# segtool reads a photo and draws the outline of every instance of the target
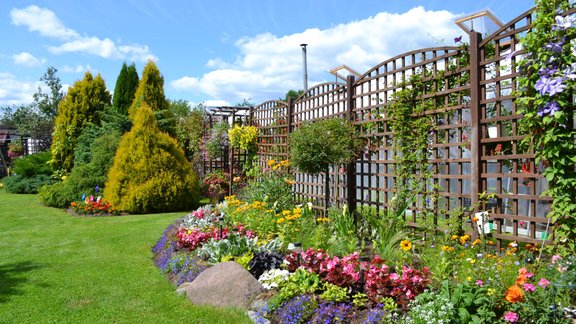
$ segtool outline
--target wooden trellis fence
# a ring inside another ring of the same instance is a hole
[[[337,206],[347,204],[351,210],[368,206],[383,213],[390,205],[396,191],[394,136],[387,111],[394,93],[402,89],[400,82],[419,73],[427,85],[418,99],[434,103],[424,114],[437,123],[428,137],[428,160],[431,179],[425,194],[420,194],[405,215],[408,226],[419,228],[427,218],[437,224],[455,214],[469,221],[473,212],[480,210],[491,210],[489,226],[496,241],[513,240],[532,243],[548,242],[551,225],[546,217],[550,209],[551,199],[540,195],[547,187],[546,180],[540,174],[543,166],[534,164],[534,152],[520,152],[519,143],[524,137],[518,129],[519,116],[515,102],[516,79],[519,75],[517,63],[524,54],[519,43],[519,38],[530,31],[533,9],[519,16],[485,39],[478,33],[471,33],[469,47],[437,47],[408,52],[382,62],[357,79],[350,75],[345,83],[326,83],[315,86],[293,102],[269,101],[250,109],[249,120],[260,129],[258,154],[263,164],[270,159],[280,160],[288,157],[288,135],[303,122],[331,118],[346,118],[356,126],[365,144],[365,150],[352,165],[335,165],[330,168],[330,202],[325,201],[324,175],[295,174],[294,196],[298,201],[311,202],[323,213],[326,205]],[[487,201],[480,201],[481,193],[493,193],[493,198]]]

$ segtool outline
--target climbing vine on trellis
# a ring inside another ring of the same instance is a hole
[[[555,233],[555,241],[568,248],[568,252],[576,249],[576,133],[574,125],[575,114],[574,103],[574,91],[576,87],[576,14],[560,16],[559,12],[565,12],[574,8],[572,1],[548,0],[540,0],[537,5],[536,14],[532,29],[522,41],[522,45],[527,54],[521,62],[522,76],[518,81],[521,92],[517,102],[524,117],[521,121],[520,127],[527,136],[523,141],[523,145],[534,148],[537,163],[542,162],[546,167],[543,173],[549,183],[549,189],[543,193],[554,198],[549,218],[558,224]]]

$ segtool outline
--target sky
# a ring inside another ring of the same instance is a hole
[[[129,0],[47,0],[39,1],[17,0],[1,0],[0,7],[0,107],[23,105],[33,102],[32,95],[45,85],[40,80],[50,66],[55,67],[65,90],[83,77],[86,71],[101,75],[112,94],[123,62],[135,64],[140,76],[148,59],[155,62],[164,78],[165,95],[172,100],[186,100],[193,106],[202,103],[207,106],[236,105],[245,100],[254,104],[284,97],[289,90],[303,89],[303,58],[301,44],[306,43],[308,86],[338,79],[329,70],[344,64],[362,74],[385,60],[408,51],[429,47],[454,45],[454,38],[465,33],[453,22],[458,18],[488,8],[505,24],[534,6],[534,0],[357,0]]]

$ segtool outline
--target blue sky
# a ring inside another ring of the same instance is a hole
[[[30,103],[40,84],[39,80],[49,66],[54,66],[65,88],[82,78],[86,70],[101,74],[109,89],[113,90],[122,62],[135,63],[140,75],[147,60],[154,59],[165,79],[165,91],[168,98],[186,100],[193,104],[204,103],[208,105],[235,105],[244,99],[257,104],[267,100],[283,97],[289,89],[302,89],[302,53],[299,44],[307,42],[309,85],[336,80],[327,70],[344,64],[361,73],[389,58],[407,51],[427,47],[454,44],[453,39],[463,33],[453,22],[461,16],[489,8],[505,23],[534,6],[534,0],[437,0],[423,1],[401,0],[367,0],[361,1],[339,0],[224,0],[203,1],[197,0],[67,0],[51,1],[1,0],[0,8],[0,107]]]

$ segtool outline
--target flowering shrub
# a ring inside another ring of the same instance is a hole
[[[224,195],[228,193],[229,187],[229,176],[221,171],[218,170],[213,172],[206,175],[203,181],[204,186],[206,191],[205,193],[210,197],[212,203],[216,203],[224,197]]]
[[[407,266],[404,266],[401,274],[391,271],[390,267],[386,265],[382,259],[376,256],[372,261],[366,275],[366,282],[365,289],[366,293],[371,300],[376,303],[385,297],[392,297],[400,307],[406,309],[409,302],[426,289],[430,281],[428,268],[424,266],[423,270],[417,270]]]
[[[258,130],[255,126],[234,125],[233,129],[230,129],[228,133],[229,141],[231,146],[237,148],[250,152],[255,152],[257,148]]]

